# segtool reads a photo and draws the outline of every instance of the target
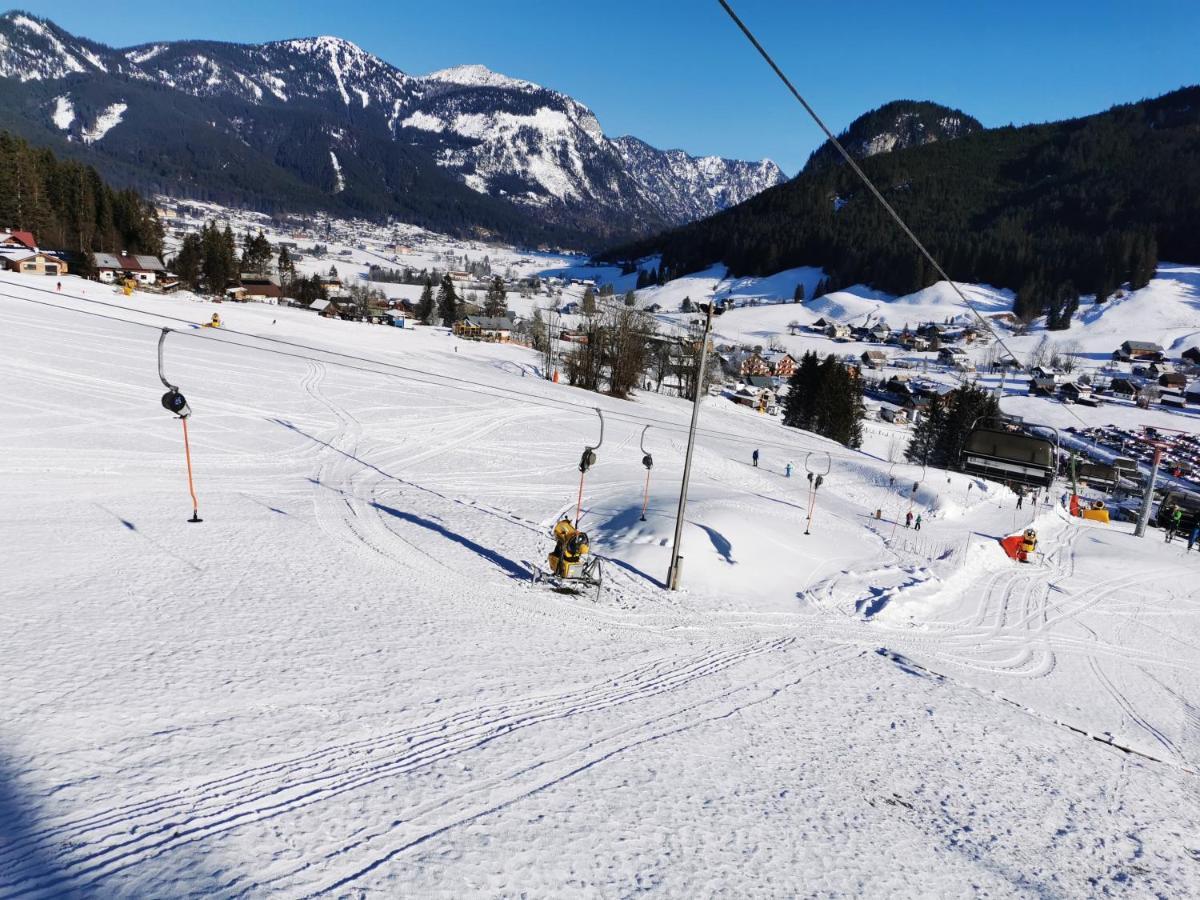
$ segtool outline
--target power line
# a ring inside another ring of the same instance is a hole
[[[872,194],[943,280],[949,284],[965,306],[992,335],[999,344],[1022,369],[1026,368],[992,325],[971,303],[956,282],[952,279],[866,174],[809,103],[802,95],[749,28],[732,8],[727,0],[718,0],[721,6],[794,97],[801,105]],[[1082,424],[1087,424],[1076,412],[1068,407],[1068,411]]]

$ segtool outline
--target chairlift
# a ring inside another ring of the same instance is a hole
[[[1049,488],[1054,480],[1060,443],[1058,430],[1050,426],[1032,425],[1001,418],[980,418],[975,421],[962,450],[961,467],[964,472],[995,481],[1018,484],[1030,487]]]

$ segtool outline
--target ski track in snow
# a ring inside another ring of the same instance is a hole
[[[595,438],[595,419],[342,369],[334,358],[280,359],[226,346],[257,341],[220,332],[170,338],[167,365],[196,409],[191,432],[204,525],[182,523],[178,431],[157,406],[152,332],[16,303],[28,281],[2,279],[0,324],[24,338],[0,364],[0,432],[10,449],[0,467],[15,517],[0,520],[14,557],[0,673],[12,686],[11,722],[0,728],[0,782],[27,785],[39,808],[20,829],[0,821],[0,896],[97,894],[344,896],[358,892],[488,894],[628,893],[654,883],[671,895],[935,891],[970,882],[991,893],[1183,892],[1196,873],[1190,844],[1200,759],[1200,663],[1190,560],[1159,544],[1142,544],[1153,557],[1130,566],[1127,534],[1082,525],[1047,507],[1016,516],[1003,495],[976,500],[972,533],[930,510],[919,537],[867,517],[870,508],[901,516],[909,498],[887,489],[888,463],[838,455],[806,538],[807,485],[780,477],[782,452],[767,445],[762,469],[748,466],[745,445],[706,437],[698,447],[685,548],[686,593],[665,594],[654,577],[664,566],[682,437],[650,429],[656,459],[648,521],[641,523],[640,425],[613,420],[585,486],[584,521],[607,568],[601,596],[558,594],[529,582],[528,571],[544,562],[549,525],[575,505],[578,448]],[[406,363],[559,398],[577,393],[524,377],[524,350],[466,344],[448,365],[449,338],[432,329],[404,335],[272,309],[221,307],[230,328],[330,344],[382,360],[400,342]],[[992,533],[1036,521],[1046,556],[1029,567],[996,560]],[[706,405],[708,427],[766,442],[786,439],[755,414]],[[154,324],[151,308],[207,319],[208,305],[134,296],[126,317]],[[637,411],[684,423],[687,409],[648,395]],[[1086,740],[1080,733],[1109,736],[1141,758]],[[1046,821],[1055,827],[1011,835],[1017,821]],[[35,667],[31,646],[56,649]],[[664,840],[680,855],[660,860]]]

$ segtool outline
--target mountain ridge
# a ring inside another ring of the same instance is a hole
[[[584,244],[647,233],[715,212],[785,178],[771,161],[748,163],[658,150],[646,144],[637,155],[644,169],[632,168],[623,143],[606,136],[591,109],[568,95],[470,63],[414,76],[342,38],[326,35],[248,44],[202,40],[149,42],[117,49],[69,34],[50,20],[13,10],[0,17],[0,126],[42,145],[80,157],[119,182],[143,189],[245,205],[278,204],[375,216],[400,215],[441,230],[490,234],[521,241],[564,240]],[[102,130],[94,127],[95,119],[120,107],[119,118]],[[673,191],[655,191],[665,172],[677,173]],[[167,120],[188,131],[189,143],[164,128]],[[248,169],[243,176],[229,172],[229,154]],[[121,133],[136,127],[141,142]],[[281,189],[274,201],[265,187]]]

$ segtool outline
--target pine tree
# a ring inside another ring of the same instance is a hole
[[[793,296],[793,303],[802,303],[805,299],[805,290],[803,282],[797,284]]]
[[[179,251],[172,262],[173,270],[185,287],[191,290],[197,290],[199,286],[203,261],[203,250],[201,236],[195,233],[189,233],[184,237]]]
[[[585,289],[581,302],[581,308],[584,315],[594,315],[596,311],[596,303],[595,294],[590,286]]]
[[[691,313],[693,310],[693,305],[689,295],[684,297],[679,310],[684,313]]]
[[[294,261],[287,246],[281,246],[278,257],[277,268],[280,278],[281,284],[286,288],[296,278],[296,270]]]
[[[920,419],[913,429],[912,437],[906,451],[906,458],[910,462],[926,465],[932,462],[932,455],[945,427],[945,415],[942,398],[935,397],[930,402],[925,412],[921,414]]]
[[[502,278],[498,275],[492,279],[487,292],[483,308],[485,315],[492,317],[504,316],[507,311],[507,295]]]
[[[623,300],[625,306],[631,308],[636,307],[636,296],[634,291],[630,290],[625,293]]]
[[[789,389],[784,405],[783,425],[797,428],[808,429],[812,428],[817,402],[817,392],[819,388],[819,361],[815,352],[809,351],[804,354],[789,380]]]
[[[458,314],[458,298],[452,280],[448,274],[443,276],[437,295],[437,313],[444,326],[452,327]]]
[[[424,285],[417,306],[416,314],[419,321],[423,324],[427,325],[432,324],[435,308],[435,304],[431,279],[427,275],[424,281]]]

